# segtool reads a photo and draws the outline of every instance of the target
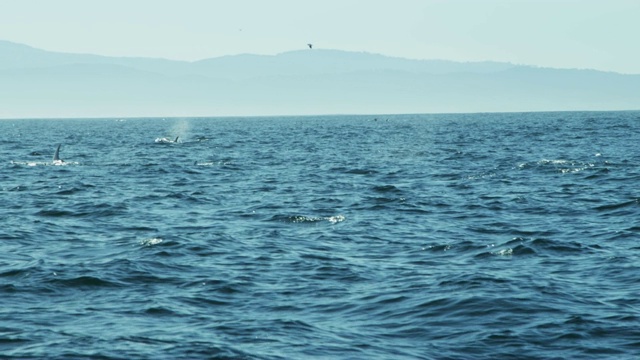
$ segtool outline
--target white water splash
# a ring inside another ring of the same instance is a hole
[[[159,244],[163,242],[163,239],[154,237],[154,238],[145,239],[140,241],[140,244],[144,246],[151,246]]]

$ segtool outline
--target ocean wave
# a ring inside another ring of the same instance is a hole
[[[342,222],[347,219],[342,215],[329,216],[325,217],[314,216],[292,215],[277,215],[272,217],[271,216],[271,221],[276,221],[288,223],[310,223],[328,222],[334,224]]]
[[[368,117],[344,116],[311,118],[187,119],[190,127],[201,140],[155,147],[148,134],[189,134],[172,129],[173,119],[1,121],[0,130],[9,139],[29,139],[0,143],[0,152],[22,163],[0,162],[0,191],[4,208],[0,237],[0,332],[4,338],[3,355],[16,358],[237,358],[256,359],[327,358],[389,359],[634,358],[638,346],[636,281],[638,267],[638,157],[635,152],[640,134],[636,113],[529,113],[525,114],[399,115],[377,123]],[[49,159],[46,144],[73,141],[80,166],[26,165]]]

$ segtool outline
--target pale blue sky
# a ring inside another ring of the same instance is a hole
[[[298,0],[0,0],[0,39],[22,43],[49,50],[119,56],[161,57],[170,59],[193,60],[241,53],[272,54],[305,48],[307,42],[313,42],[317,48],[363,51],[416,59],[445,59],[463,61],[491,60],[561,68],[585,68],[640,74],[640,49],[637,38],[640,34],[640,0],[328,0],[306,1]]]

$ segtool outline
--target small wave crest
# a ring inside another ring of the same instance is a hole
[[[298,215],[288,216],[290,215],[277,215],[271,218],[272,221],[278,221],[288,223],[311,223],[328,222],[334,224],[345,221],[347,219],[343,215],[339,215],[323,217],[306,216]]]
[[[71,161],[61,161],[56,161],[11,161],[10,164],[18,166],[36,167],[37,166],[62,166],[79,165],[79,162]]]
[[[563,174],[570,173],[577,173],[591,168],[595,168],[596,164],[592,162],[588,162],[575,160],[553,159],[543,159],[536,162],[527,162],[519,164],[518,167],[520,169],[549,169],[555,172],[559,172]]]
[[[640,198],[636,199],[619,203],[613,204],[604,205],[596,207],[595,210],[600,212],[605,211],[609,211],[621,209],[636,205],[640,205]]]
[[[148,247],[153,246],[159,244],[163,242],[163,239],[158,237],[154,237],[152,238],[144,239],[140,241],[140,245]]]
[[[63,279],[55,279],[52,281],[64,287],[77,288],[86,288],[109,287],[115,287],[119,286],[118,284],[104,279],[92,276],[80,276],[75,278]]]

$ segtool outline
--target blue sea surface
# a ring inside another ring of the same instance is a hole
[[[226,118],[1,120],[0,130],[0,358],[113,359],[633,359],[640,358],[640,112],[559,112],[531,113]],[[63,162],[51,161],[58,143]]]

